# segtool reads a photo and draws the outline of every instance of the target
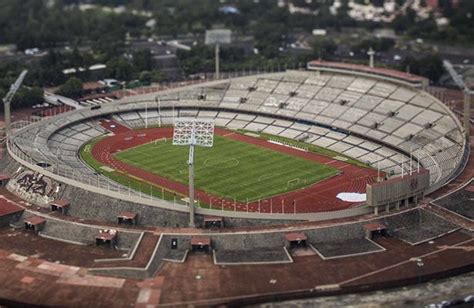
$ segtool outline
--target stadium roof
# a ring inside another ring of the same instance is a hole
[[[202,246],[210,246],[211,240],[209,236],[193,236],[191,240],[191,245]]]

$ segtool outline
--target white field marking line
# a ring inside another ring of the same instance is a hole
[[[280,192],[278,188],[270,191],[264,195],[260,194],[258,192],[248,188],[241,186],[241,188],[248,190],[254,193],[260,195],[257,197],[264,196],[275,197],[281,194],[284,194],[288,192],[288,186],[286,185],[283,192]],[[142,149],[135,149],[138,153],[144,156],[152,158],[157,157],[147,152],[149,151]],[[160,174],[164,174],[168,178],[174,180],[174,177],[170,173],[160,170]],[[273,173],[267,177],[267,176],[264,177],[268,178],[273,177],[277,177],[288,172],[281,172],[279,173]],[[297,170],[302,173],[301,178],[312,174],[311,172],[304,170]],[[133,161],[127,158],[121,158],[119,160],[123,160],[132,165],[135,165]],[[252,185],[257,183],[262,180],[258,179],[256,181],[248,182],[244,185]],[[200,168],[196,168],[196,171],[202,170],[213,166],[205,166]],[[310,186],[319,182],[328,178],[325,178],[318,181],[312,182]],[[177,169],[179,174],[182,174],[182,169]],[[163,154],[172,152],[171,150],[163,152]],[[136,147],[145,146],[147,144],[143,144]],[[252,156],[253,154],[245,155],[242,157],[248,156]],[[151,141],[147,143],[148,145],[155,141]],[[154,173],[153,171],[148,170],[144,170],[149,172]],[[236,161],[240,162],[237,158]],[[204,165],[206,165],[206,159]],[[271,195],[275,194],[275,196]]]
[[[147,157],[155,159],[157,158],[157,156],[159,157],[159,155],[155,155],[156,154],[150,153],[148,152],[150,151],[143,149],[136,149],[135,151],[144,156]],[[165,155],[174,151],[171,150],[167,151],[163,151],[159,153],[163,155],[161,156],[167,156]],[[128,158],[119,158],[122,160],[126,160],[129,162],[133,162]]]
[[[405,261],[400,262],[380,269],[361,275],[341,282],[338,284],[341,285],[346,284],[372,275],[385,271],[389,269],[395,268],[402,265],[413,262],[414,259],[423,258],[449,249],[451,249],[447,247],[455,247],[474,241],[474,239],[469,239],[450,246],[439,249],[425,254],[413,257]]]
[[[148,142],[140,144],[137,145],[126,149],[119,152],[119,153],[126,152],[132,150],[134,150],[142,146],[148,145],[157,142],[155,141],[163,142],[161,141],[166,141],[167,139],[166,137],[162,137],[162,138],[152,140]],[[133,137],[137,137],[139,136],[135,136]],[[128,141],[127,139],[126,141]]]
[[[262,181],[262,176],[264,180],[265,179],[273,177],[278,177],[285,174],[289,172],[290,171],[283,171],[281,172],[272,172],[271,174],[267,175],[263,175],[258,178],[257,179],[257,180],[250,182],[246,182],[245,185],[252,185]],[[300,169],[298,167],[298,170],[297,170],[300,174],[300,179],[306,177],[312,178],[311,177],[312,174],[313,176],[313,173],[309,171]],[[290,170],[293,172],[294,170],[295,169]],[[313,183],[316,183],[320,181],[317,181]],[[287,180],[286,185],[288,182]],[[327,179],[327,178],[328,177],[324,178]]]
[[[240,159],[241,160],[248,157],[254,156],[257,154],[253,153],[251,153],[249,154],[237,156],[239,157],[234,159],[239,160],[239,164],[240,163]],[[196,170],[204,169],[204,167],[200,167],[202,168],[196,168]],[[252,183],[256,183],[259,181],[255,181],[250,183],[254,184]],[[279,174],[275,174],[275,175],[279,175],[282,173],[277,173]]]
[[[162,176],[162,174],[166,175],[165,178],[175,181],[173,176],[170,174],[162,170],[161,169],[159,174],[157,174],[154,172],[150,170],[144,169],[135,165],[136,163],[126,158],[121,158],[120,160],[127,163],[136,168],[138,168],[158,176]],[[138,177],[136,178],[140,178],[142,181],[146,181],[142,178]],[[180,169],[173,168],[175,169],[179,171]]]
[[[209,158],[204,161],[204,166],[207,167],[211,167],[211,168],[215,166],[224,165],[228,162],[233,161],[237,162],[236,164],[230,165],[226,167],[221,167],[221,169],[226,168],[230,168],[237,167],[240,163],[240,161],[238,159],[234,158],[230,158],[214,164],[209,164],[208,161],[212,161],[211,162],[215,159],[211,158]],[[196,170],[205,169],[203,168],[199,168]],[[217,158],[216,160],[218,160]]]
[[[164,172],[163,170],[160,170],[160,174],[158,175],[163,175],[164,177],[180,183],[184,183],[185,184],[183,181],[174,179],[174,178],[171,173],[170,175],[168,172]],[[187,172],[187,169],[179,169],[173,168],[179,171],[177,172],[180,174]],[[122,160],[123,160],[130,163],[132,165],[134,165],[132,161],[126,158],[122,158]],[[256,194],[260,193],[244,187],[241,188],[246,189]],[[204,167],[200,168],[196,168],[196,171],[204,169],[208,168],[207,167]],[[231,196],[225,196],[222,198],[234,198]],[[145,169],[145,171],[147,171],[153,173],[155,172],[151,171]],[[149,154],[143,153],[150,156],[152,156]],[[219,195],[215,193],[214,193],[212,194]],[[238,161],[237,159],[234,160]],[[211,193],[213,192],[208,192]]]
[[[230,135],[234,135],[236,133],[232,132],[230,132],[221,136],[223,137],[230,136]]]
[[[241,186],[241,188],[251,191],[255,193],[259,194],[259,198],[250,200],[248,200],[253,202],[254,201],[263,198],[267,199],[270,198],[275,198],[280,196],[289,192],[298,192],[303,188],[309,187],[316,184],[326,180],[335,176],[337,176],[337,174],[334,175],[330,177],[326,177],[314,182],[310,183],[310,185],[303,186],[296,189],[288,190],[287,182],[286,181],[286,186],[284,186],[284,191],[282,192],[278,190],[281,190],[277,188],[273,190],[267,190],[266,189],[265,194],[262,194],[249,188]],[[260,181],[254,181],[252,182],[248,182],[244,185],[250,185],[250,186]],[[284,173],[279,173],[274,175],[274,176],[278,176]],[[295,200],[299,200],[303,198],[304,197],[300,198],[293,199]],[[314,196],[311,194],[305,193],[307,195]],[[312,173],[306,172],[307,173],[311,174]]]
[[[140,146],[144,146],[144,144],[137,146],[137,148],[133,149],[134,151],[144,156],[151,157],[156,157],[156,155],[154,155],[151,153],[149,153],[149,150],[145,149],[139,149]],[[171,153],[173,151],[170,149],[171,150],[167,151],[160,150],[160,153],[163,154]],[[128,149],[126,150],[119,153],[125,153],[130,149]],[[131,147],[130,150],[132,150],[132,149]]]
[[[342,169],[347,168],[354,165],[349,164],[345,164],[345,165],[339,168],[339,170]]]
[[[258,177],[258,182],[262,181],[268,178],[270,178],[274,176],[273,174],[265,174]]]

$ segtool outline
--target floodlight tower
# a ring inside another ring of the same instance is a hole
[[[4,108],[4,112],[5,132],[7,136],[8,134],[10,129],[11,119],[11,112],[10,110],[11,102],[14,96],[20,87],[27,73],[27,70],[23,70],[17,79],[11,86],[9,91],[5,97],[3,98]]]
[[[229,44],[231,41],[231,30],[225,29],[216,29],[214,30],[208,30],[206,31],[205,40],[205,44],[208,45],[215,45],[215,79],[219,79],[220,75],[219,60],[220,45],[223,44]]]
[[[455,83],[463,92],[463,98],[464,96],[463,103],[463,124],[465,131],[466,138],[470,138],[470,116],[471,102],[471,98],[474,93],[465,83],[462,75],[458,73],[454,68],[450,61],[446,60],[443,60],[443,64],[445,68],[448,72]]]
[[[472,96],[474,95],[474,91],[472,91],[468,88],[466,87],[463,92],[464,93],[463,106],[463,126],[464,124],[466,138],[470,139],[470,115]]]
[[[189,166],[189,209],[190,219],[189,226],[194,228],[195,224],[194,213],[195,215],[194,202],[194,166],[195,146],[209,147],[213,147],[214,127],[214,122],[210,120],[188,119],[182,118],[175,121],[173,136],[173,145],[189,145],[188,168]]]
[[[161,101],[158,95],[155,96],[155,101],[158,105],[158,122],[160,128],[161,126]]]

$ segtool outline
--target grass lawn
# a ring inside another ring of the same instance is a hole
[[[176,194],[173,192],[162,188],[156,185],[151,185],[132,177],[127,174],[122,173],[115,170],[113,171],[109,171],[102,169],[103,165],[95,159],[92,155],[91,150],[95,144],[104,138],[104,136],[94,139],[83,146],[80,150],[80,155],[81,159],[95,170],[100,173],[117,182],[136,191],[141,191],[142,193],[150,195],[167,200],[173,200],[176,198]]]
[[[233,140],[215,135],[214,146],[210,148],[197,147],[195,154],[195,187],[214,195],[244,202],[248,199],[250,201],[264,198],[305,187],[336,174],[338,169],[321,164],[261,147]],[[132,165],[175,181],[186,184],[188,180],[188,146],[173,146],[170,140],[147,144],[114,154],[115,158]]]

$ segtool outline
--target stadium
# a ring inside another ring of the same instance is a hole
[[[5,268],[21,268],[22,273],[12,275],[10,284],[29,276],[23,290],[30,292],[44,281],[50,281],[47,288],[62,290],[47,298],[37,296],[37,304],[56,305],[70,292],[76,293],[78,303],[95,306],[198,305],[238,305],[296,298],[344,294],[407,285],[472,271],[472,165],[470,161],[470,114],[461,119],[439,99],[429,93],[428,80],[394,70],[312,60],[305,69],[235,76],[219,80],[203,81],[159,91],[148,91],[108,103],[87,105],[37,121],[13,122],[8,135],[5,155],[1,161],[2,204],[0,215],[1,237],[5,244],[1,254]],[[7,300],[17,304],[23,301],[13,293]],[[258,288],[252,288],[244,281],[259,280]],[[200,284],[204,279],[209,285],[204,287]]]

